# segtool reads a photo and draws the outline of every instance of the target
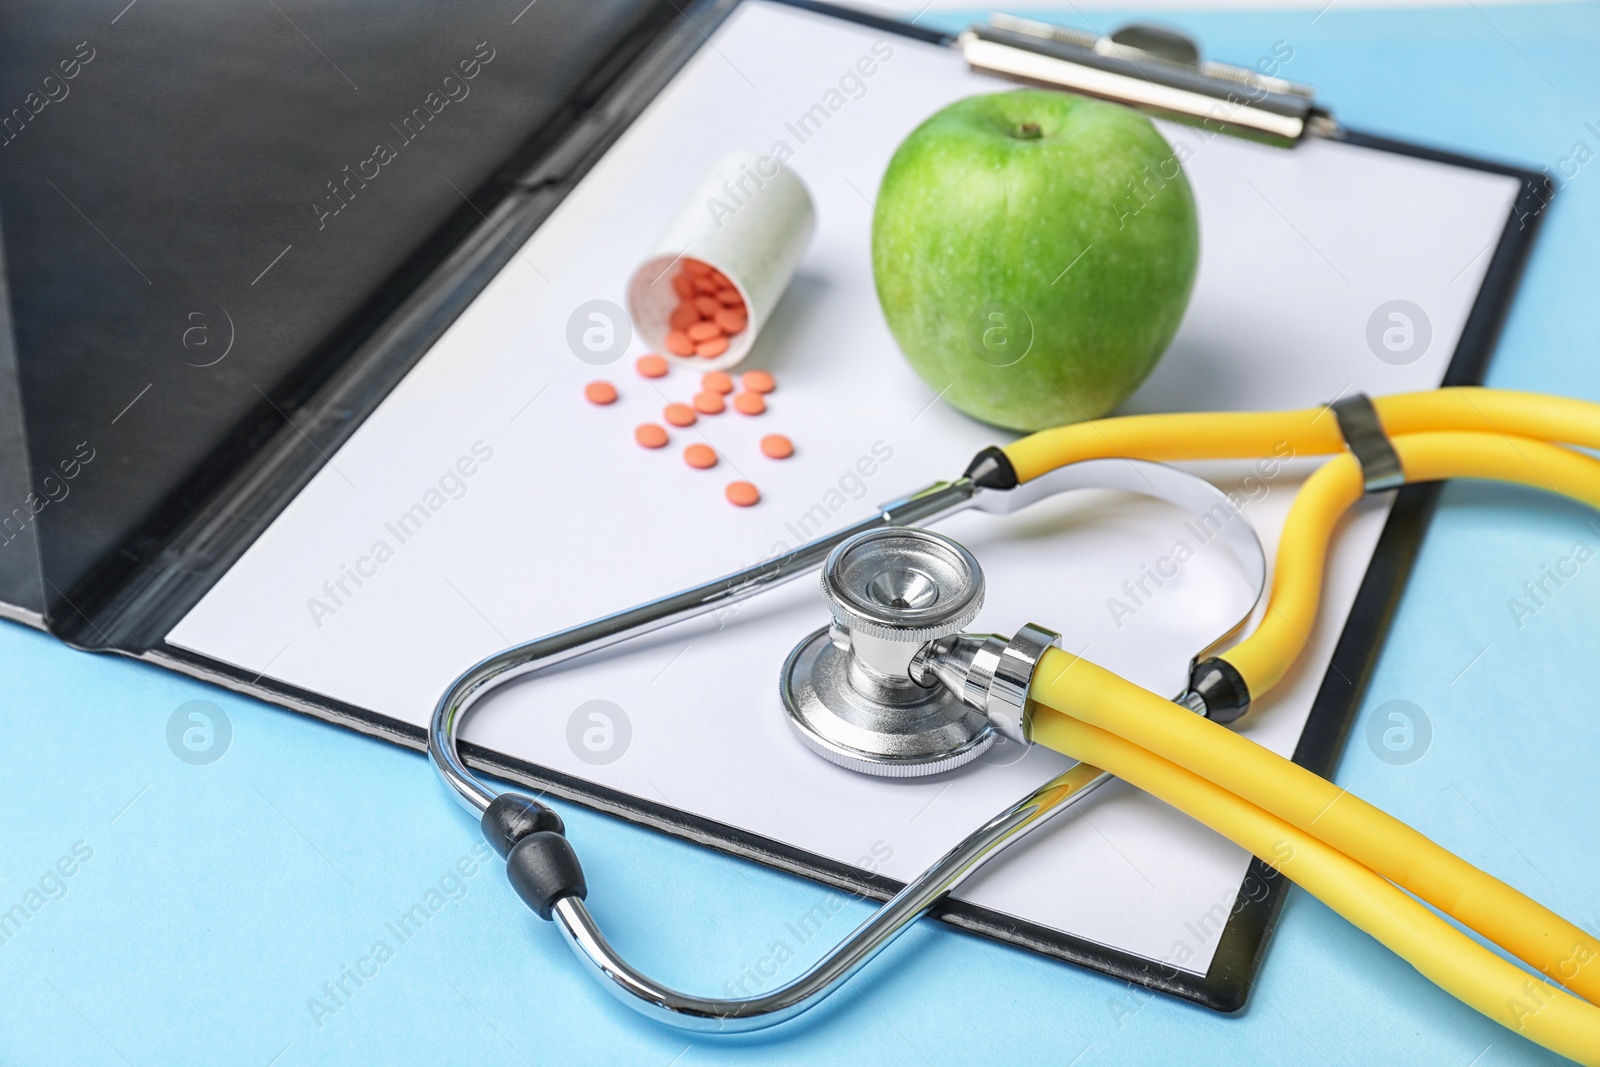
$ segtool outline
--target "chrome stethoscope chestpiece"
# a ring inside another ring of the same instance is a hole
[[[913,527],[864,532],[837,546],[823,563],[821,588],[833,617],[832,624],[807,636],[787,658],[779,685],[790,722],[806,745],[833,763],[864,773],[890,777],[924,776],[963,766],[992,745],[998,730],[1021,741],[1027,682],[1038,657],[1057,635],[1033,626],[1011,639],[961,633],[976,617],[983,604],[984,580],[980,565],[968,550],[948,537]],[[1021,651],[1007,655],[1008,648],[1021,642]]]
[[[958,633],[978,615],[985,594],[981,567],[969,551],[951,539],[919,528],[890,528],[865,532],[835,547],[822,565],[821,588],[834,622],[804,638],[784,664],[780,686],[786,710],[802,741],[826,759],[853,770],[880,776],[902,777],[926,775],[961,766],[983,752],[994,740],[986,718],[942,685],[924,686],[911,679],[911,662],[929,642]]]

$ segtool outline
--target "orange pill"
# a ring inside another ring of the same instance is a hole
[[[639,374],[647,378],[662,378],[669,372],[669,364],[661,355],[651,353],[641,357],[636,362],[636,368]]]
[[[669,438],[666,430],[657,424],[647,423],[637,427],[634,435],[637,443],[645,448],[656,449],[664,447],[668,442]]]
[[[723,394],[730,394],[733,390],[734,386],[730,375],[722,371],[711,371],[702,376],[702,388],[707,391]]]
[[[678,305],[670,314],[668,320],[669,327],[676,331],[682,331],[700,321],[702,317],[695,303],[687,301]]]
[[[730,287],[731,284],[723,273],[713,268],[707,271],[707,277],[714,282],[719,289]]]
[[[743,414],[752,416],[762,414],[766,409],[766,405],[762,395],[754,392],[743,392],[734,397],[733,405],[737,411]]]
[[[717,456],[715,452],[710,446],[699,443],[688,445],[684,452],[684,459],[689,466],[698,469],[708,469],[715,466],[717,462]]]
[[[743,305],[743,301],[738,292],[730,287],[730,288],[719,289],[715,295],[717,300],[721,305],[729,307],[738,307]]]
[[[790,439],[780,434],[772,434],[763,437],[760,442],[760,448],[763,454],[774,459],[786,459],[793,455],[794,447]]]
[[[726,499],[732,504],[742,507],[751,507],[760,501],[760,494],[758,489],[751,483],[743,481],[736,481],[728,484],[725,490]]]
[[[610,383],[605,381],[595,381],[585,385],[584,394],[587,400],[596,405],[608,405],[615,402],[618,397],[617,389]]]
[[[726,334],[732,335],[743,331],[747,325],[747,317],[743,311],[728,308],[724,308],[715,313],[712,321]]]
[[[696,259],[689,258],[685,258],[682,262],[685,271],[692,276],[701,276],[713,273],[714,269],[708,264]]]
[[[663,345],[672,353],[681,356],[687,356],[693,354],[695,350],[695,344],[686,333],[680,330],[675,330],[668,333]]]
[[[741,382],[744,388],[754,393],[771,393],[775,388],[775,380],[770,373],[760,370],[752,370],[744,373],[741,377]]]
[[[666,406],[663,413],[663,417],[669,424],[680,427],[687,427],[695,424],[697,417],[694,411],[690,406],[680,403],[671,403]]]
[[[718,300],[711,296],[697,296],[692,303],[702,317],[709,318],[715,315],[722,307]]]
[[[726,352],[728,347],[728,340],[724,337],[718,336],[698,343],[695,348],[696,355],[707,358],[714,358]]]
[[[704,391],[693,397],[693,405],[698,412],[709,415],[720,414],[724,412],[726,405],[725,399],[721,393],[710,391]]]
[[[708,277],[695,277],[693,283],[696,294],[709,295],[714,294],[718,287],[717,284]]]
[[[677,295],[683,298],[690,298],[696,293],[693,278],[685,274],[680,274],[674,277],[671,284]]]
[[[689,339],[697,343],[721,336],[723,331],[715,322],[701,321],[691,326],[684,332]]]

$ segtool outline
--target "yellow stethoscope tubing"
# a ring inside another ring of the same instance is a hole
[[[1260,696],[1277,684],[1302,652],[1315,621],[1328,546],[1337,523],[1349,506],[1363,495],[1361,471],[1356,459],[1347,453],[1329,461],[1308,478],[1290,511],[1280,540],[1267,607],[1256,630],[1222,656],[1242,674],[1253,696]],[[1391,439],[1408,483],[1470,477],[1510,482],[1552,491],[1600,508],[1600,463],[1587,455],[1531,437],[1501,432],[1419,431],[1396,434]],[[1593,406],[1595,420],[1600,423],[1600,406]]]
[[[1592,1002],[1600,989],[1600,945],[1589,934],[1511,887],[1476,868],[1407,825],[1330,782],[1255,743],[1093,663],[1059,650],[1050,650],[1040,662],[1034,681],[1035,708],[1031,737],[1053,748],[1065,734],[1045,712],[1049,711],[1103,731],[1204,780],[1426,901]],[[1182,809],[1218,830],[1216,809],[1204,806]],[[1118,773],[1071,744],[1057,750]],[[1600,1056],[1600,1012],[1598,1008],[1592,1038]],[[1256,853],[1272,863],[1272,853]]]
[[[1572,969],[1574,956],[1600,961],[1600,943],[1576,926],[1466,862],[1398,820],[1310,772],[1241,737],[1092,665],[1060,655],[1041,663],[1038,678],[1084,666],[1078,692],[1062,694],[1074,716],[1111,731],[1197,773],[1319,838],[1471,927],[1545,974],[1557,976],[1589,1000],[1600,1000],[1600,967]],[[1347,506],[1362,495],[1359,465],[1348,453],[1330,461],[1310,478],[1296,501],[1280,543],[1272,594],[1260,628],[1225,655],[1258,694],[1274,683],[1301,652],[1315,617],[1324,562],[1334,526]],[[1445,432],[1402,434],[1392,439],[1410,482],[1468,475],[1546,487],[1600,505],[1600,461],[1541,441],[1486,433]]]
[[[1416,894],[1593,1002],[1600,991],[1600,968],[1583,966],[1600,959],[1600,945],[1585,932],[1370,805],[1282,758],[1090,663],[1053,651],[1039,666],[1039,741],[1066,741],[1054,709],[1196,775],[1280,824],[1299,831],[1374,877]],[[1375,404],[1409,483],[1470,475],[1542,487],[1600,506],[1600,463],[1548,440],[1600,448],[1600,407],[1584,402],[1525,393],[1467,388],[1380,398]],[[1261,457],[1342,451],[1344,440],[1327,408],[1281,413],[1137,416],[1042,431],[1005,449],[1022,481],[1076,459],[1113,456],[1164,459]],[[1258,630],[1225,654],[1257,697],[1279,682],[1303,649],[1316,614],[1329,541],[1342,514],[1364,494],[1360,465],[1346,452],[1316,471],[1296,498],[1280,542],[1271,595]],[[1475,984],[1439,983],[1471,1006],[1566,1055],[1568,1037],[1591,1058],[1600,1054],[1600,1014],[1580,1000],[1554,1014],[1579,1019],[1577,1035],[1542,1034],[1547,1021],[1529,1025],[1553,999],[1555,991],[1463,938],[1495,966],[1474,964]],[[1433,945],[1380,933],[1374,901],[1335,907],[1394,948],[1436,982],[1439,967],[1412,954]],[[1222,811],[1213,804],[1201,811],[1183,809],[1250,847],[1218,823]],[[1067,754],[1095,763],[1081,746]]]
[[[1163,461],[1277,457],[1286,445],[1298,456],[1327,455],[1344,451],[1345,444],[1335,416],[1325,406],[1282,412],[1179,413],[1111,418],[1042,430],[1002,448],[1022,483],[1067,463],[1094,458],[1132,458]],[[1374,398],[1373,402],[1387,435],[1453,430],[1495,433],[1600,448],[1600,407],[1587,402],[1522,392],[1471,387],[1456,387]]]
[[[1107,731],[1041,705],[1035,712],[1032,735],[1036,741],[1102,768],[1192,816],[1265,861],[1401,957],[1437,986],[1491,1019],[1564,1056],[1591,1065],[1600,1064],[1600,1009],[1532,976],[1466,936],[1385,879],[1343,853],[1217,785]]]

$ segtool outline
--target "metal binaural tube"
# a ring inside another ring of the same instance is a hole
[[[992,858],[1107,781],[1111,775],[1082,763],[1055,777],[982,825],[873,913],[831,951],[801,975],[772,991],[745,998],[702,997],[679,992],[652,980],[624,961],[607,941],[583,900],[571,895],[554,904],[554,916],[575,953],[621,1002],[648,1018],[687,1030],[708,1033],[744,1033],[779,1025],[816,1006],[889,945],[916,920]]]

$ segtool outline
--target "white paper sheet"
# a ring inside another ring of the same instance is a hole
[[[870,512],[873,505],[954,473],[998,435],[941,403],[899,357],[876,304],[867,249],[872,196],[894,146],[913,126],[948,101],[1005,86],[967,71],[954,53],[807,13],[751,2],[740,8],[398,388],[168,639],[175,645],[414,724],[424,724],[438,694],[462,668],[498,649],[726,572]],[[1512,179],[1321,141],[1286,151],[1164,126],[1184,147],[1202,218],[1202,267],[1188,316],[1172,349],[1126,410],[1266,409],[1317,404],[1353,391],[1385,393],[1438,385],[1517,189]],[[776,695],[777,670],[792,645],[826,618],[809,580],[746,604],[734,616],[687,625],[509,688],[482,706],[467,735],[506,753],[905,880],[974,826],[1065,764],[1048,751],[996,751],[978,765],[934,781],[875,781],[825,764],[792,737]],[[696,390],[688,374],[647,382],[631,370],[639,345],[608,369],[580,363],[564,341],[569,314],[588,299],[623,300],[623,284],[709,161],[735,148],[769,149],[781,139],[818,204],[818,235],[747,365],[772,368],[780,384],[764,417],[707,417],[659,453],[638,448],[631,429]],[[1064,645],[1165,694],[1179,691],[1188,658],[1244,606],[1244,585],[1222,551],[1201,549],[1165,586],[1135,605],[1123,587],[1185,537],[1180,516],[1155,503],[1093,492],[1051,502],[1008,519],[963,515],[942,526],[983,560],[991,592],[977,628],[1009,632],[1030,619],[1064,631]],[[1134,790],[1116,785],[962,890],[962,896],[1012,915],[1203,974],[1215,948],[1217,909],[1232,905],[1249,857],[1209,831]],[[1384,519],[1386,500],[1361,504],[1337,540],[1312,651],[1244,731],[1283,754],[1292,751]],[[1253,497],[1246,510],[1270,549],[1306,464],[1290,462],[1268,476],[1248,463],[1205,467]],[[1393,298],[1425,308],[1433,338],[1424,356],[1402,367],[1377,359],[1365,341],[1369,316]],[[631,736],[620,759],[594,767],[568,744],[575,709],[599,698],[623,708]],[[692,439],[710,442],[726,459],[711,473],[688,469],[679,452]],[[877,45],[879,62],[857,97],[827,95]],[[738,477],[760,485],[763,503],[742,511],[723,501],[723,485]],[[581,385],[598,376],[615,381],[623,398],[607,409],[583,403]],[[789,433],[798,453],[781,464],[758,454],[760,435]],[[830,99],[843,103],[802,142],[793,120]],[[426,517],[407,532],[397,524],[418,503]]]

